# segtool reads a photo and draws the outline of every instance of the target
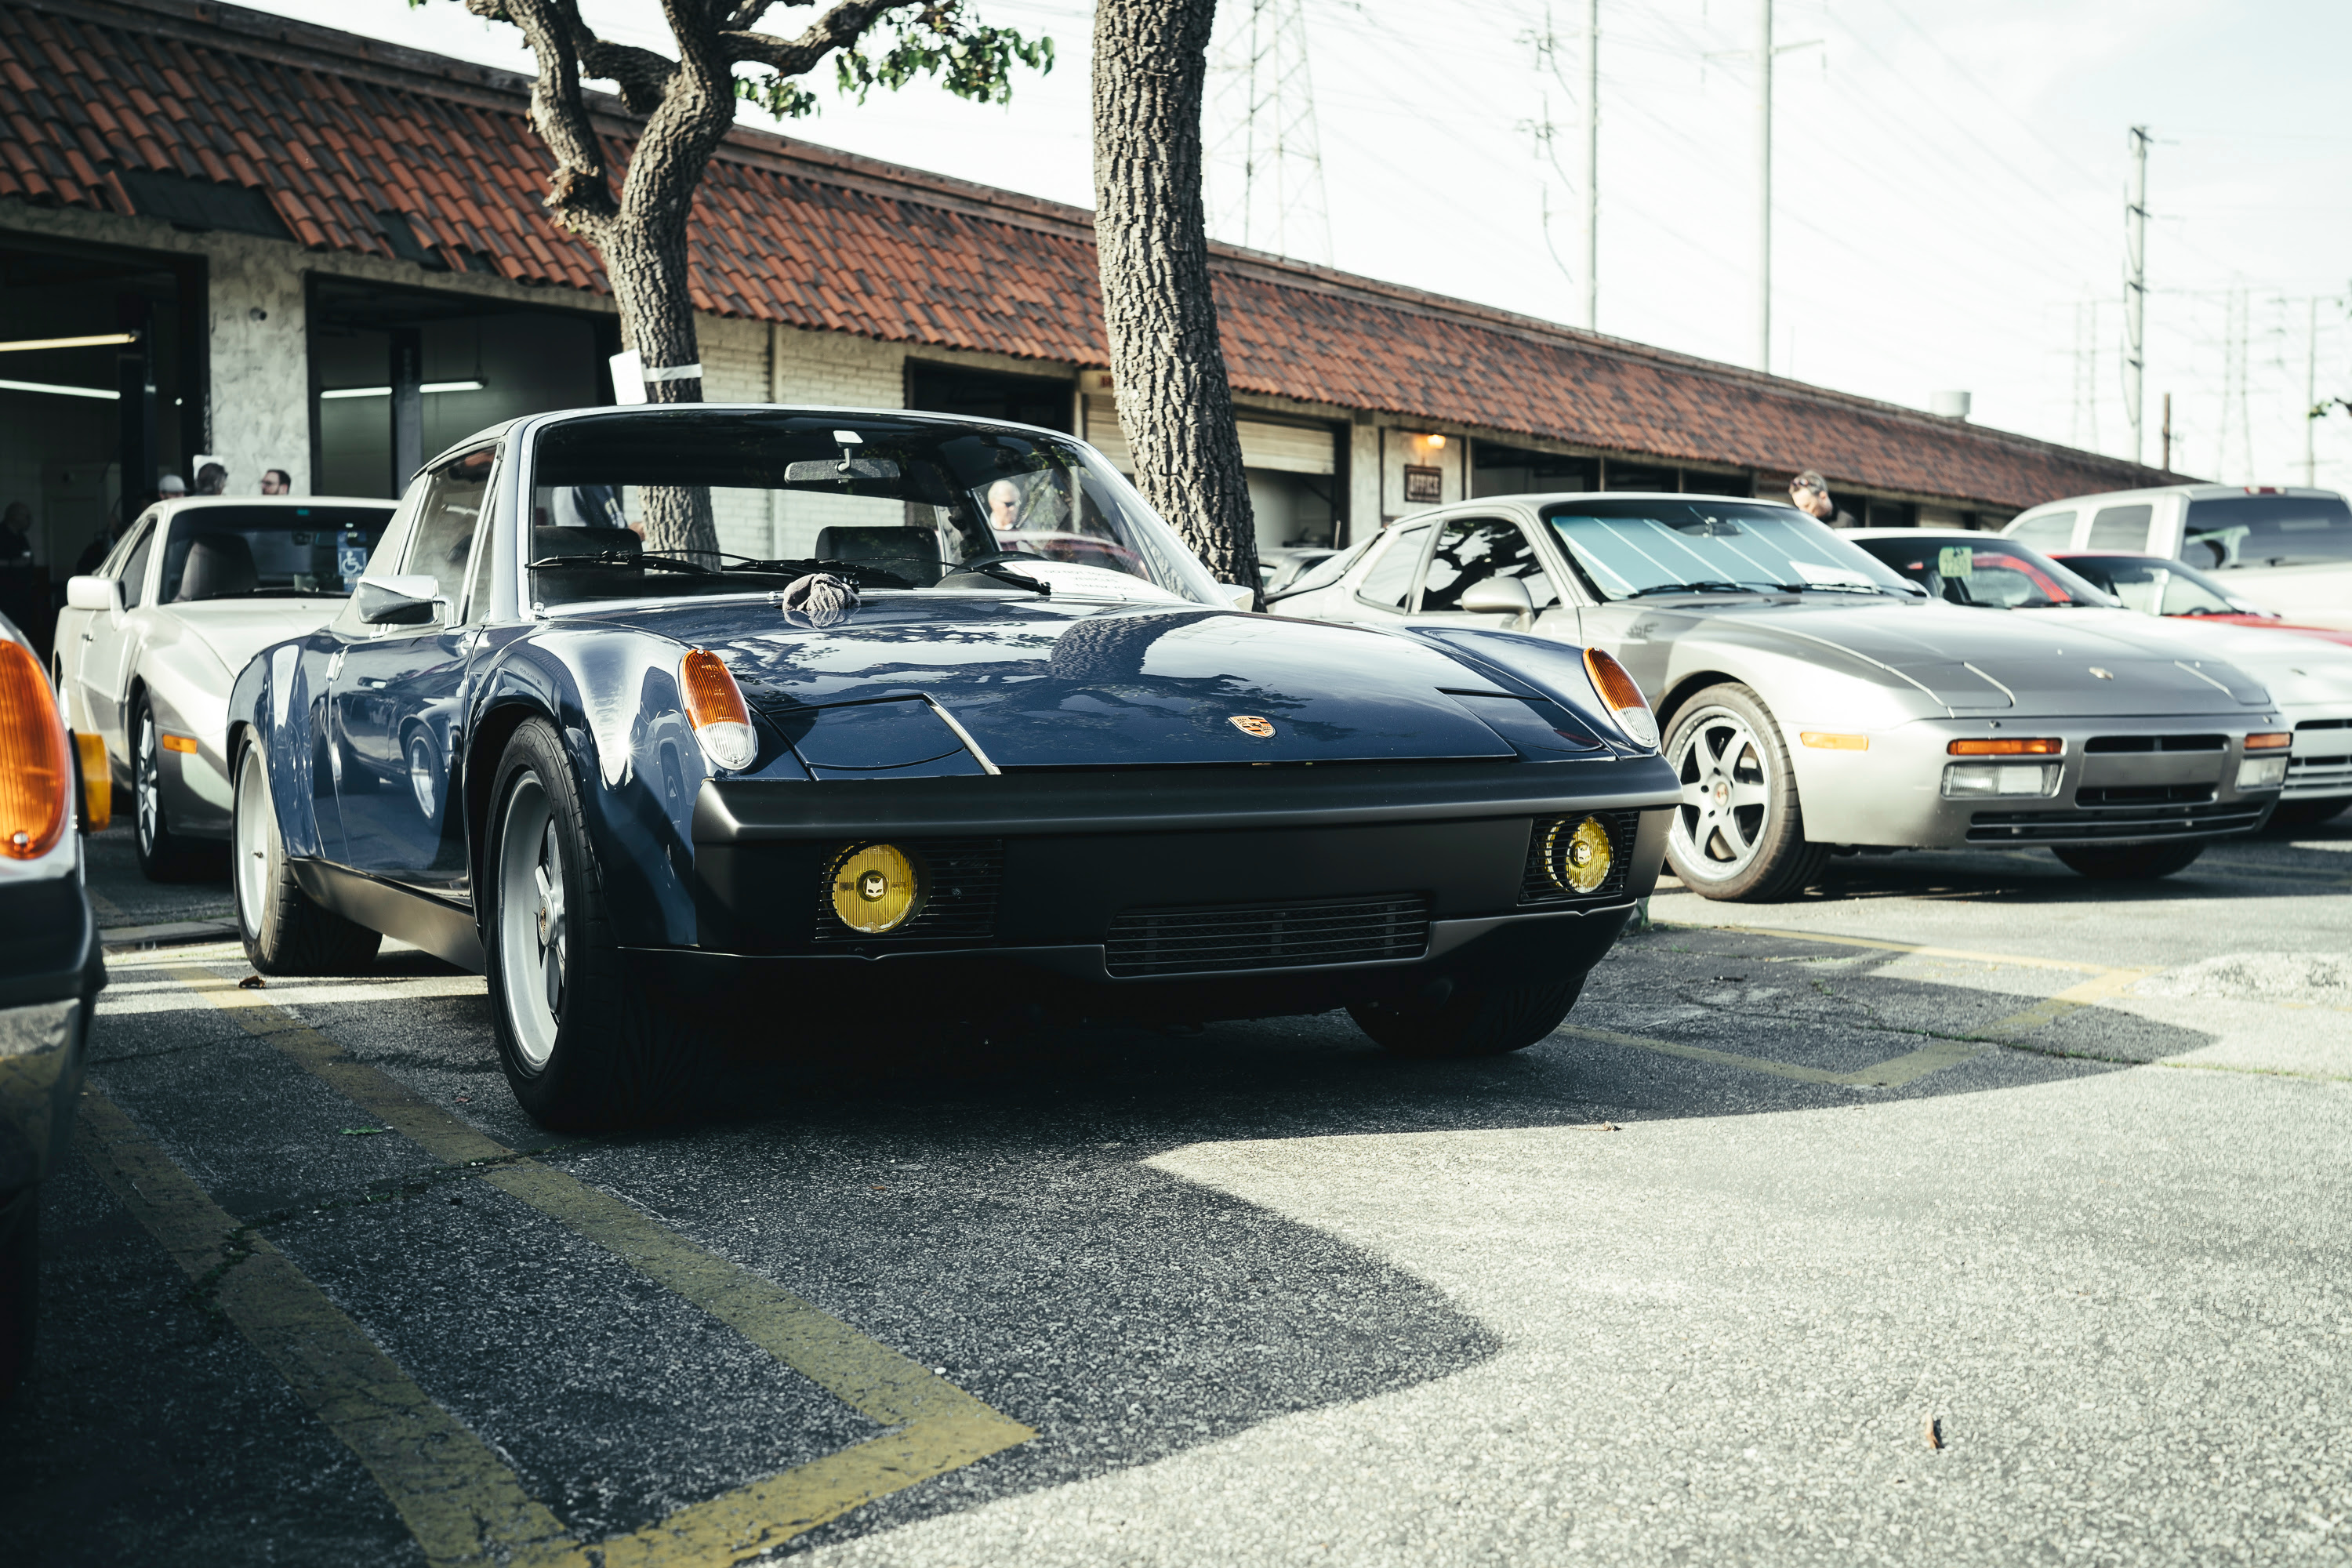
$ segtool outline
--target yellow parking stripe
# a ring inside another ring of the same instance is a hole
[[[1944,1041],[1854,1072],[1841,1072],[1721,1051],[1650,1037],[1574,1026],[1564,1026],[1558,1033],[1801,1081],[1852,1087],[1901,1087],[1936,1071],[1982,1054],[1985,1047],[1970,1041]]]
[[[94,1089],[80,1101],[76,1139],[92,1169],[199,1285],[211,1281],[219,1308],[329,1428],[362,1460],[436,1568],[495,1561],[538,1562],[570,1546],[568,1532],[550,1510],[526,1494],[515,1475],[487,1446],[437,1405],[281,1253],[262,1237],[247,1233],[109,1099]]]
[[[375,1117],[447,1164],[477,1164],[476,1175],[591,1240],[731,1328],[862,1415],[897,1431],[703,1502],[593,1549],[604,1563],[652,1568],[672,1563],[729,1562],[761,1553],[863,1504],[1034,1438],[1035,1431],[998,1413],[944,1378],[741,1266],[715,1256],[626,1201],[512,1151],[363,1061],[258,994],[193,964],[155,965]]]
[[[2161,972],[2151,968],[2115,968],[2059,993],[2030,1007],[1983,1026],[1978,1033],[1979,1037],[2011,1040],[2042,1027],[2055,1020],[2126,991],[2141,981]]]
[[[1964,960],[1991,964],[2058,969],[2102,973],[2120,973],[2112,966],[2095,963],[1992,952],[1778,928],[1762,928],[1744,925],[1658,922],[1653,929],[1691,931],[1722,931],[1893,952],[1926,957]],[[2151,972],[2144,970],[2129,971],[2137,979]]]

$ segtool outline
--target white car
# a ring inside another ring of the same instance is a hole
[[[2352,630],[2352,510],[2340,493],[2318,489],[2184,484],[2071,498],[2044,503],[2019,515],[2002,530],[2002,536],[2051,555],[2084,551],[2144,552],[2174,559],[2221,575],[2231,595],[2281,612],[2302,624]]]
[[[225,753],[227,698],[236,676],[256,650],[322,626],[340,611],[393,514],[394,502],[363,498],[199,497],[162,501],[139,516],[95,574],[70,578],[54,636],[53,678],[73,731],[103,738],[117,785],[132,792],[141,869],[157,881],[222,874],[232,818],[232,789]]]
[[[2197,658],[2221,658],[2266,687],[2284,728],[2293,731],[2282,798],[2271,819],[2282,826],[2303,826],[2332,818],[2352,804],[2352,764],[2340,756],[2352,724],[2352,650],[2310,636],[2290,636],[2222,620],[2143,613],[2084,577],[2104,556],[2056,562],[2011,538],[1959,531],[1885,529],[1851,531],[1844,536],[1909,580],[1956,604],[2045,613],[2057,624],[2094,626],[2108,634]]]

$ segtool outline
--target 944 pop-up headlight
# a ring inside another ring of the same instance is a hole
[[[2259,791],[2284,787],[2288,766],[2289,751],[2293,739],[2292,732],[2277,731],[2248,734],[2244,742],[2244,755],[2239,765],[2236,776],[2236,788],[2241,791]]]

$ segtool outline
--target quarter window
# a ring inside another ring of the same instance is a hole
[[[2140,552],[2147,549],[2148,528],[2153,513],[2152,504],[2140,504],[2105,508],[2093,516],[2085,549]]]
[[[1402,611],[1409,602],[1422,552],[1431,531],[1431,524],[1422,524],[1395,532],[1372,563],[1356,595],[1364,602],[1389,610]]]
[[[2070,545],[2076,514],[2071,510],[2042,514],[2019,526],[2007,536],[2020,543],[2041,550],[2065,549]]]
[[[1559,602],[1530,540],[1517,524],[1500,518],[1463,518],[1446,521],[1427,568],[1420,605],[1422,612],[1458,610],[1463,595],[1476,583],[1496,577],[1517,578],[1525,585],[1533,606],[1539,611]]]
[[[467,565],[476,533],[485,508],[494,452],[487,449],[466,455],[431,474],[418,507],[414,535],[404,570],[408,574],[430,574],[436,581],[436,596],[448,600],[455,616],[463,604]]]
[[[121,572],[124,606],[135,609],[142,601],[150,556],[156,531],[152,523],[142,525],[140,536],[125,560]]]

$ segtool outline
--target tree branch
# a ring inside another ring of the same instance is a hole
[[[831,51],[854,45],[881,15],[908,4],[909,0],[842,0],[814,22],[797,39],[790,40],[742,27],[724,29],[717,37],[731,59],[763,64],[783,75],[796,78],[810,71]]]
[[[581,91],[579,38],[589,32],[579,19],[574,0],[467,0],[468,9],[483,15],[493,6],[524,32],[539,68],[531,93],[530,121],[555,159],[545,205],[562,226],[596,242],[604,223],[616,212],[601,142],[592,124]]]

